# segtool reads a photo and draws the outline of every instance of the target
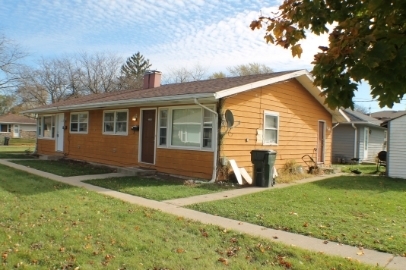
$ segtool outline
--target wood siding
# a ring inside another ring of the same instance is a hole
[[[355,132],[354,128],[350,125],[344,124],[340,124],[334,128],[333,131],[332,154],[332,159],[333,157],[332,163],[341,163],[338,158],[344,158],[347,162],[351,160],[354,156],[354,142]],[[356,152],[358,154],[358,148]]]
[[[103,110],[97,110],[89,111],[88,133],[84,134],[70,133],[70,113],[65,113],[65,124],[68,128],[64,131],[64,149],[63,153],[56,152],[56,143],[54,139],[38,139],[38,153],[42,155],[63,155],[68,158],[109,165],[124,167],[133,167],[137,166],[154,169],[160,172],[181,175],[198,178],[211,179],[213,167],[213,152],[157,148],[156,151],[156,164],[138,163],[139,149],[139,138],[140,132],[131,130],[132,125],[139,125],[140,108],[130,108],[128,118],[128,135],[109,135],[103,134]],[[131,119],[134,114],[138,115],[138,120],[134,123]]]
[[[156,157],[156,168],[158,171],[170,174],[187,176],[199,178],[204,179],[212,179],[213,163],[213,152],[205,151],[181,150],[170,149],[162,148],[157,148]]]
[[[56,143],[54,139],[38,139],[37,144],[37,152],[42,155],[61,155],[61,153],[56,152]]]
[[[388,164],[387,173],[390,177],[402,178],[406,179],[406,125],[406,116],[402,116],[389,122],[388,133],[388,153],[387,160]]]
[[[325,135],[325,164],[331,164],[332,118],[331,114],[299,83],[294,79],[287,82],[280,83],[256,89],[235,95],[225,99],[223,110],[229,109],[233,112],[235,123],[238,125],[227,133],[224,138],[220,153],[220,157],[225,157],[229,159],[235,159],[239,167],[245,167],[249,173],[252,173],[252,165],[250,155],[250,151],[254,149],[271,149],[277,151],[276,162],[276,168],[280,168],[289,160],[295,160],[298,164],[306,165],[302,160],[302,155],[309,155],[316,159],[317,137],[319,120],[325,121],[327,129]],[[261,141],[257,143],[257,129],[263,130],[264,112],[265,110],[279,113],[279,140],[278,145],[263,145]]]

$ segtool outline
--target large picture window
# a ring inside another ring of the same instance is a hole
[[[179,108],[167,108],[159,110],[159,135],[158,146],[165,147],[165,146],[170,147],[194,149],[212,149],[213,145],[213,139],[214,117],[213,113],[200,107],[191,107]],[[213,106],[208,108],[213,109]]]
[[[266,145],[274,145],[278,144],[278,139],[279,119],[279,114],[275,112],[265,111],[264,114],[264,125],[263,140],[263,144]]]
[[[47,138],[55,138],[55,116],[42,116],[38,118],[38,137]]]
[[[70,126],[70,132],[73,133],[87,133],[88,131],[88,113],[86,112],[82,113],[71,113]]]
[[[106,134],[127,135],[128,129],[127,131],[128,121],[128,111],[126,110],[122,110],[118,111],[105,111],[104,113],[103,128],[103,133]]]

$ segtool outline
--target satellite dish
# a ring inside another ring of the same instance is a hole
[[[232,128],[234,124],[234,118],[233,114],[230,110],[226,110],[225,115],[225,119],[227,123],[227,127],[230,128]]]

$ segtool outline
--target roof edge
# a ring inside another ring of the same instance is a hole
[[[282,75],[267,79],[235,87],[219,91],[214,94],[216,99],[219,99],[225,97],[243,92],[250,90],[267,85],[272,84],[283,81],[298,77],[305,74],[308,74],[308,71],[304,70],[295,71]]]
[[[215,101],[213,93],[205,93],[201,94],[191,94],[171,96],[154,97],[150,98],[135,99],[114,101],[104,102],[90,103],[74,105],[58,106],[40,109],[35,109],[27,110],[20,113],[26,114],[29,113],[51,113],[55,112],[85,109],[108,108],[116,107],[120,107],[132,105],[136,105],[148,103],[167,102],[183,101],[184,100],[198,98],[198,99],[205,98],[213,98],[213,101]]]

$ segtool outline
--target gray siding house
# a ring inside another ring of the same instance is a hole
[[[390,177],[402,178],[406,179],[406,123],[406,115],[401,115],[403,116],[391,119],[381,125],[388,128],[388,138],[387,163],[386,174]]]
[[[379,152],[386,149],[386,128],[379,125],[383,122],[362,113],[346,109],[344,112],[349,120],[348,122],[342,123],[336,123],[333,127],[332,159],[334,163],[348,163],[354,158],[359,158],[359,162],[370,162],[374,163],[376,157]]]
[[[8,114],[4,115],[0,115],[0,141],[4,141],[3,137],[18,138],[32,138],[32,139],[36,138],[36,128],[37,124],[36,120],[25,116],[12,114]]]

